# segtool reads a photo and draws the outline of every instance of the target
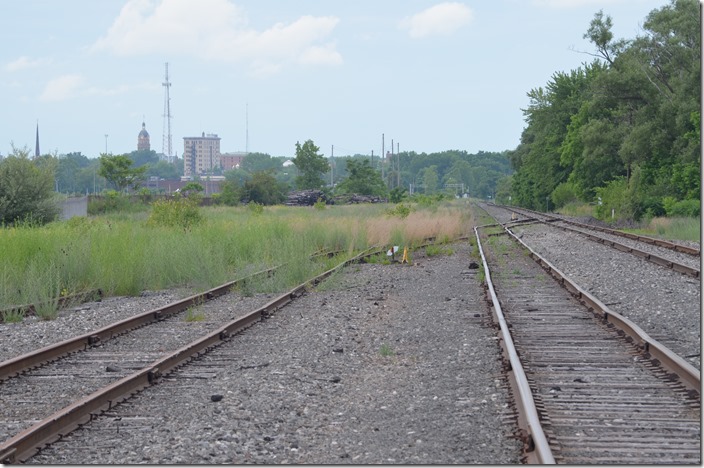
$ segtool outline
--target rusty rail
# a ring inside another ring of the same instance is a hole
[[[604,320],[612,324],[632,338],[637,346],[644,352],[659,360],[662,366],[677,375],[681,381],[688,389],[699,392],[701,387],[700,376],[700,371],[671,350],[651,337],[637,325],[627,318],[611,310],[597,298],[579,286],[526,244],[508,228],[504,227],[508,235],[529,252],[530,256],[579,301]]]
[[[646,353],[658,360],[663,367],[677,376],[684,386],[690,390],[699,393],[701,390],[700,371],[671,350],[651,337],[637,325],[627,318],[611,310],[597,298],[579,286],[531,248],[517,236],[507,227],[507,226],[499,224],[510,237],[529,252],[530,256],[579,301],[604,320],[611,323],[630,337]]]
[[[142,369],[97,391],[75,403],[55,413],[9,439],[0,445],[0,463],[16,463],[24,461],[33,455],[46,444],[54,442],[73,430],[88,422],[99,414],[147,387],[156,383],[161,378],[193,358],[207,352],[267,315],[276,311],[304,293],[306,289],[317,284],[340,269],[365,257],[379,253],[381,249],[371,248],[281,295],[263,306],[231,322],[170,354],[164,356]],[[209,298],[226,293],[237,282],[231,282],[180,302],[167,305],[164,309],[169,309],[173,313],[178,307],[180,311],[187,304],[193,304],[196,298]],[[160,309],[142,315],[163,316]]]
[[[518,396],[517,403],[519,407],[519,425],[525,431],[527,438],[524,442],[524,448],[526,456],[529,462],[543,464],[556,464],[553,455],[539,419],[534,399],[522,365],[514,346],[512,338],[492,283],[491,276],[481,243],[478,228],[475,227],[475,234],[484,269],[486,282],[496,316],[500,326],[502,337],[502,346],[510,363],[510,370],[511,384],[516,388]]]
[[[700,256],[700,249],[682,245],[665,240],[626,232],[619,230],[585,224],[574,221],[524,208],[517,209],[509,206],[495,204],[495,206],[503,208],[517,213],[526,212],[538,215],[555,221],[559,221],[579,227],[598,231],[617,236],[623,237],[645,243],[654,245],[694,256]]]
[[[688,266],[642,250],[588,233],[581,230],[563,226],[555,225],[554,222],[564,222],[570,224],[579,226],[585,229],[592,229],[636,240],[646,242],[642,239],[653,239],[634,235],[630,236],[618,231],[594,227],[561,219],[562,218],[553,217],[540,213],[536,213],[549,219],[548,221],[540,220],[536,221],[551,225],[556,228],[569,232],[574,232],[584,236],[591,240],[608,246],[620,251],[632,254],[650,262],[695,278],[700,278],[700,270]],[[513,212],[520,213],[522,212],[506,206],[495,205]],[[667,243],[673,246],[687,248],[673,243]],[[528,223],[513,222],[513,225],[526,224]],[[668,247],[667,248],[681,252],[684,251]],[[661,247],[666,247],[659,243],[657,245]],[[690,249],[696,251],[698,256],[699,251],[695,249]],[[664,244],[668,241],[660,241]],[[532,210],[524,210],[530,212]]]

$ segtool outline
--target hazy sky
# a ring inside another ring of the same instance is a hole
[[[630,39],[643,33],[641,27],[648,13],[669,4],[669,0],[477,0],[455,1],[395,0],[1,0],[0,28],[4,39],[0,54],[0,155],[27,146],[33,155],[37,120],[42,154],[78,152],[92,158],[106,151],[117,155],[134,151],[144,118],[154,151],[162,152],[164,131],[164,63],[169,62],[173,153],[183,154],[183,137],[214,133],[221,137],[221,152],[256,151],[278,156],[294,156],[296,143],[312,139],[325,156],[337,155],[381,153],[383,133],[388,151],[393,138],[402,151],[431,152],[455,149],[473,152],[515,149],[525,124],[521,109],[528,105],[527,91],[545,85],[555,71],[569,71],[592,59],[593,46],[582,37],[595,13],[601,10],[612,17],[614,37]]]

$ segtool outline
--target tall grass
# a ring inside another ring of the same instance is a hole
[[[465,205],[448,203],[427,209],[416,208],[405,218],[389,216],[384,205],[331,206],[324,210],[301,207],[267,207],[260,213],[253,213],[244,207],[202,207],[204,221],[187,229],[155,225],[148,222],[148,214],[77,218],[40,227],[21,226],[0,229],[0,309],[13,305],[48,301],[63,294],[71,294],[99,288],[107,295],[137,295],[143,291],[179,287],[201,290],[274,266],[287,265],[269,284],[270,289],[282,288],[299,283],[328,265],[307,260],[310,255],[320,250],[337,250],[351,254],[373,245],[409,245],[431,236],[454,238],[470,231],[471,218]]]
[[[650,220],[643,228],[626,230],[635,233],[667,239],[682,240],[700,242],[701,236],[701,218],[677,217],[673,218],[657,217]]]

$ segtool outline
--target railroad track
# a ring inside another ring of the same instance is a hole
[[[488,291],[497,320],[502,329],[502,344],[519,415],[517,419],[524,435],[526,461],[534,463],[601,464],[701,464],[701,420],[699,371],[646,333],[631,321],[614,312],[521,242],[519,238],[506,229],[506,235],[483,238],[494,254],[482,254]],[[482,248],[482,241],[477,228],[477,242]]]
[[[608,246],[623,252],[629,253],[661,266],[695,278],[700,278],[700,262],[701,258],[699,249],[659,239],[632,234],[616,230],[575,222],[565,218],[520,208],[497,205],[483,205],[505,223],[509,222],[522,225],[533,222],[537,222],[583,236],[591,240]],[[506,215],[500,216],[500,211],[519,215],[514,219],[509,219]]]
[[[382,251],[378,249],[369,249],[262,305],[262,299],[239,297],[237,307],[223,307],[216,302],[244,281],[253,281],[252,277],[227,283],[218,287],[68,340],[1,362],[0,371],[0,463],[15,463],[24,461],[46,445],[56,440],[144,388],[154,384],[185,363],[202,355],[301,295],[309,287],[318,283],[345,265]],[[253,276],[268,276],[273,272],[271,268]],[[188,314],[202,319],[187,319]],[[51,384],[60,381],[58,387]]]
[[[700,318],[701,284],[699,279],[652,262],[648,262],[640,256],[614,249],[597,242],[586,241],[582,234],[562,231],[553,227],[553,223],[542,223],[534,221],[530,224],[517,224],[511,221],[511,212],[491,206],[486,206],[499,220],[504,222],[526,244],[576,281],[585,289],[600,297],[612,310],[635,321],[650,335],[684,357],[697,368],[701,368],[701,333]],[[668,251],[672,254],[686,257],[692,262],[695,258],[685,254]]]

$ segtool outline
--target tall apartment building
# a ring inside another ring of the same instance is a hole
[[[184,137],[184,151],[183,155],[184,163],[184,177],[191,177],[211,173],[216,167],[221,167],[220,138],[215,134],[206,134],[203,132],[201,137]]]

